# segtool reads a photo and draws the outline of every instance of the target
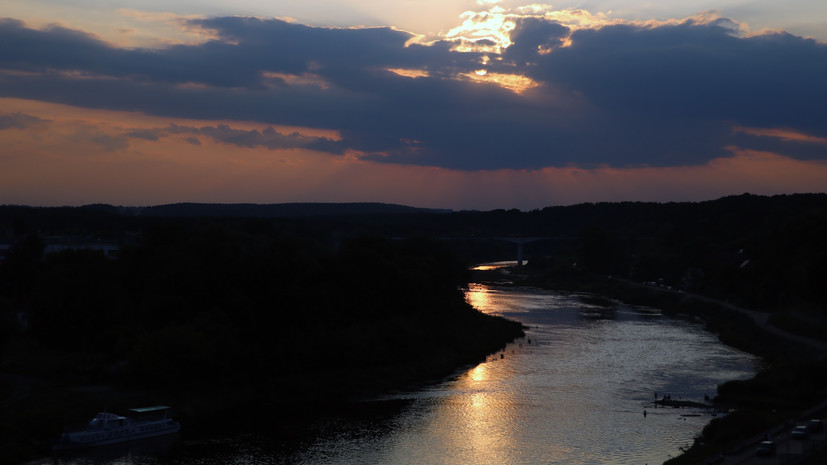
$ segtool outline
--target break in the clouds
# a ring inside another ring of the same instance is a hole
[[[159,142],[171,133],[186,133],[192,145],[204,137],[240,147],[305,148],[338,157],[347,154],[372,162],[440,167],[461,170],[534,169],[569,166],[606,167],[702,165],[740,150],[766,151],[804,160],[827,160],[827,44],[781,32],[752,34],[735,21],[706,14],[681,20],[641,22],[611,21],[580,11],[556,12],[526,9],[509,12],[496,7],[478,15],[469,13],[463,26],[432,42],[393,28],[342,28],[314,27],[273,19],[229,17],[181,20],[183,27],[211,32],[203,42],[148,49],[121,48],[84,31],[58,26],[35,29],[16,19],[0,20],[0,97],[36,100],[96,109],[136,111],[155,116],[204,120],[257,122],[268,128],[263,130],[238,129],[226,124],[137,130],[96,142],[114,151],[131,138]],[[336,132],[337,139],[278,132],[270,126],[314,128]],[[0,117],[0,128],[29,123],[21,115]],[[797,138],[783,137],[780,132],[801,135]]]

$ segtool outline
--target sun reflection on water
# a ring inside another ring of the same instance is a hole
[[[460,418],[464,420],[455,423],[453,428],[456,436],[452,438],[453,445],[447,448],[462,452],[461,456],[463,462],[491,463],[504,464],[513,463],[516,447],[514,433],[518,428],[514,421],[519,417],[514,410],[514,392],[503,387],[508,386],[507,374],[497,369],[496,362],[485,362],[474,367],[456,381],[456,389],[465,393],[455,407],[454,418]]]
[[[466,301],[479,311],[486,314],[495,313],[495,309],[492,300],[489,289],[484,286],[476,285],[472,284],[469,288],[465,295],[466,297]]]
[[[424,390],[403,394],[412,400],[411,408],[394,420],[395,428],[388,434],[365,434],[360,430],[346,439],[335,437],[321,444],[299,464],[379,463],[397,465],[432,463],[444,465],[477,464],[517,464],[556,463],[578,465],[637,465],[643,463],[660,463],[693,440],[710,418],[704,415],[683,417],[672,409],[648,409],[648,416],[641,414],[649,405],[653,390],[696,398],[723,381],[752,373],[752,358],[717,344],[717,339],[698,326],[662,318],[634,308],[620,307],[604,318],[583,318],[583,312],[595,309],[575,297],[537,290],[489,287],[472,283],[466,293],[468,302],[484,312],[516,318],[528,326],[526,340],[516,342],[454,378]]]
[[[485,364],[480,364],[468,373],[468,377],[473,381],[479,382],[480,381],[485,381],[487,378],[486,373],[487,375],[487,369]]]

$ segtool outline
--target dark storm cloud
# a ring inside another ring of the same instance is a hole
[[[52,26],[42,30],[29,29],[20,20],[0,18],[0,56],[2,60],[3,68],[27,71],[41,71],[66,68],[91,70],[96,69],[112,69],[117,61],[115,51],[89,34],[56,26]]]
[[[532,17],[517,20],[515,29],[510,38],[513,43],[506,49],[505,57],[513,62],[530,64],[535,62],[541,50],[545,51],[562,46],[564,39],[570,34],[570,29],[558,23]]]
[[[280,133],[270,126],[261,131],[235,129],[223,124],[216,127],[201,127],[198,133],[212,138],[217,141],[242,147],[252,148],[261,146],[272,150],[277,149],[309,148],[334,153],[339,153],[335,148],[336,142],[325,138],[305,136],[295,132],[287,134]]]
[[[623,140],[646,138],[646,143],[633,152],[626,151],[622,159],[658,165],[660,161],[686,163],[705,160],[697,157],[720,155],[724,146],[734,142],[729,131],[733,123],[758,127],[793,127],[814,136],[827,137],[827,120],[824,110],[827,97],[827,45],[781,33],[746,37],[735,36],[728,21],[724,20],[702,25],[689,20],[681,24],[647,28],[622,25],[576,31],[572,36],[572,45],[538,57],[528,73],[536,79],[578,92],[608,116],[607,127],[601,131],[610,141],[626,144]],[[784,144],[765,138],[775,149],[784,149]],[[759,143],[751,148],[771,148]]]
[[[171,124],[170,127],[127,132],[124,136],[156,141],[171,134],[191,134],[209,137],[218,142],[246,148],[264,147],[272,150],[277,149],[286,149],[305,148],[332,153],[339,153],[342,149],[337,141],[321,137],[306,136],[296,132],[286,134],[276,131],[273,127],[268,127],[262,130],[252,130],[236,129],[224,124],[214,126],[194,127]],[[200,145],[200,139],[193,137],[185,139],[191,144]]]
[[[572,37],[573,45],[538,58],[530,71],[533,77],[579,91],[604,108],[629,114],[655,115],[668,118],[706,118],[738,121],[747,125],[770,126],[781,124],[802,125],[812,131],[825,131],[823,106],[827,99],[827,59],[827,45],[781,33],[742,38],[734,35],[730,23],[725,20],[703,25],[688,21],[681,24],[647,28],[620,25],[576,31]]]
[[[32,125],[46,121],[40,118],[20,113],[13,113],[11,114],[0,114],[0,130],[8,129],[12,128],[17,129],[24,129]]]
[[[794,145],[775,138],[734,136],[733,125],[767,128],[790,128],[816,137],[827,137],[827,85],[827,45],[786,34],[739,36],[728,19],[705,23],[690,21],[651,26],[618,25],[572,32],[564,25],[535,18],[519,18],[511,35],[513,45],[483,67],[483,54],[453,51],[449,42],[405,45],[413,36],[390,28],[350,29],[316,28],[274,20],[232,17],[195,20],[192,25],[214,30],[219,38],[197,45],[177,45],[158,50],[117,48],[82,32],[56,27],[36,31],[15,20],[0,20],[0,95],[99,108],[139,111],[171,117],[251,121],[338,130],[342,141],[279,133],[275,130],[245,131],[220,126],[198,129],[197,134],[242,147],[307,148],[338,154],[353,149],[376,161],[467,169],[530,168],[570,165],[695,165],[729,153],[725,147],[737,143],[753,149],[771,148],[780,152]],[[484,67],[491,73],[527,75],[540,85],[519,95],[497,85],[457,78]],[[391,69],[426,70],[428,77],[411,78],[394,74]],[[818,159],[819,147],[791,150],[790,155]],[[159,134],[133,131],[130,136],[151,140]]]

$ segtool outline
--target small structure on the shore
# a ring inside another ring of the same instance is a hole
[[[701,408],[710,409],[714,407],[712,404],[708,403],[689,400],[681,400],[683,399],[673,400],[670,395],[666,395],[660,399],[656,399],[653,403],[657,406],[678,408],[685,407]]]

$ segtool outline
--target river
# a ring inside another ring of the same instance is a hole
[[[634,307],[544,290],[471,284],[466,299],[483,312],[505,316],[528,325],[526,337],[477,365],[465,368],[454,377],[419,390],[388,395],[389,400],[406,399],[403,409],[378,419],[345,421],[326,426],[318,438],[286,453],[275,438],[247,437],[208,442],[180,441],[160,455],[129,450],[114,457],[81,457],[36,462],[32,464],[179,464],[186,465],[295,463],[310,465],[333,464],[530,464],[549,463],[572,464],[659,464],[681,452],[712,418],[710,412],[694,409],[652,408],[654,396],[670,395],[672,399],[703,401],[705,395],[714,396],[717,385],[728,380],[750,378],[758,371],[758,358],[724,345],[698,323],[666,316],[656,309]]]

